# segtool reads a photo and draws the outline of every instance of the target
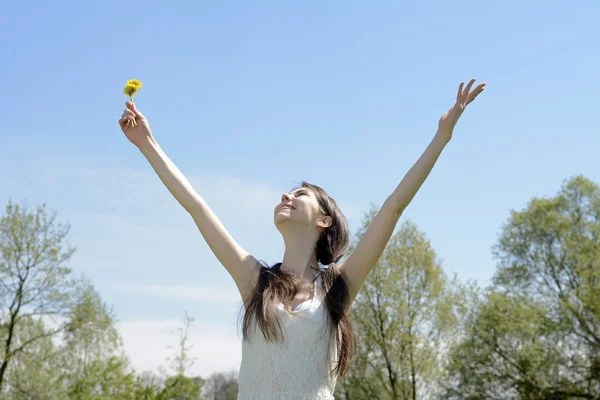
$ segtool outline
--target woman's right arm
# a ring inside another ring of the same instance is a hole
[[[244,301],[256,283],[258,272],[258,263],[256,259],[237,244],[214,213],[199,194],[194,189],[188,180],[163,151],[151,134],[147,119],[136,109],[134,104],[128,102],[123,118],[119,121],[122,129],[130,141],[136,145],[145,157],[168,190],[183,207],[190,213],[202,235],[217,258],[233,278]],[[134,118],[137,124],[133,126],[126,122]]]

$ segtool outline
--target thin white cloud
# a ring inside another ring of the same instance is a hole
[[[169,368],[167,358],[176,354],[179,334],[177,330],[182,326],[182,321],[174,319],[166,320],[135,320],[125,321],[119,324],[119,330],[123,340],[124,346],[131,360],[133,367],[139,372],[150,370],[159,373],[159,367]],[[238,370],[241,362],[241,340],[235,328],[203,323],[194,323],[189,332],[190,355],[195,359],[194,364],[190,370],[190,374],[208,377],[212,372]]]

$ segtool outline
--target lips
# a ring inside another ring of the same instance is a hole
[[[289,209],[294,209],[296,208],[288,204],[281,206],[280,210]]]

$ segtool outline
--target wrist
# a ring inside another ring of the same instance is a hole
[[[438,143],[444,146],[451,140],[452,136],[452,131],[449,131],[445,129],[438,129],[438,130],[435,135],[433,140]]]
[[[149,136],[143,140],[137,146],[140,151],[145,154],[149,151],[157,150],[158,144],[155,139],[151,136]]]

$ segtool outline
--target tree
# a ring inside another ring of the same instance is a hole
[[[57,224],[55,214],[49,215],[42,205],[31,212],[26,206],[14,205],[10,201],[0,221],[0,381],[0,397],[12,400],[56,400],[61,399],[84,400],[127,399],[162,400],[199,400],[203,381],[200,377],[187,377],[193,361],[189,355],[188,331],[193,320],[186,315],[180,334],[178,350],[171,362],[172,375],[155,380],[148,373],[136,376],[129,366],[129,361],[123,352],[121,339],[117,331],[113,312],[102,300],[90,282],[73,278],[71,269],[65,266],[74,252],[65,242],[70,226]]]
[[[65,241],[70,227],[57,223],[55,214],[48,215],[43,204],[32,212],[24,205],[16,205],[9,201],[4,214],[0,219],[0,338],[2,342],[0,346],[0,394],[3,390],[6,374],[12,359],[20,353],[24,352],[37,341],[57,335],[67,327],[67,322],[62,317],[70,310],[73,285],[70,268],[66,266],[75,249],[67,247]],[[27,324],[36,318],[44,318],[46,329],[34,331],[29,331],[30,335],[23,336],[18,341],[16,335],[21,324]]]
[[[223,398],[223,400],[237,400],[238,396],[238,391],[239,387],[238,386],[237,379],[236,377],[236,382],[231,382],[225,391]]]
[[[123,354],[119,336],[114,325],[114,317],[108,307],[103,303],[91,284],[79,284],[73,295],[76,305],[68,316],[69,322],[66,329],[58,336],[46,336],[34,342],[25,350],[15,355],[7,372],[5,395],[12,400],[25,399],[57,399],[100,400],[112,398],[133,399],[135,378],[129,367],[128,359]],[[21,322],[15,336],[16,343],[33,336],[39,336],[44,332],[52,328],[45,325],[42,319],[30,318]]]
[[[115,327],[112,312],[102,301],[92,285],[81,279],[75,279],[67,264],[75,250],[65,244],[70,227],[56,222],[56,213],[49,214],[44,204],[31,211],[26,205],[14,205],[10,200],[0,221],[0,352],[2,356],[0,367],[0,393],[13,398],[76,399],[128,398],[134,379],[128,369],[128,361],[121,351],[120,339]]]
[[[165,384],[165,389],[161,398],[172,400],[191,400],[200,399],[200,395],[203,383],[202,379],[188,377],[189,369],[193,366],[195,359],[189,354],[192,347],[189,343],[189,332],[190,328],[193,324],[194,320],[185,312],[183,320],[183,326],[178,328],[179,336],[177,350],[174,356],[168,359],[171,365],[171,370],[175,373],[166,379]]]
[[[381,258],[365,282],[352,307],[352,316],[357,339],[357,352],[351,372],[340,382],[337,390],[339,398],[348,400],[368,398],[373,399],[414,399],[431,397],[435,393],[445,357],[445,349],[458,333],[462,294],[462,290],[456,282],[448,279],[443,270],[430,243],[412,222],[406,220],[390,240]],[[365,232],[377,210],[372,209],[365,219],[353,243],[357,243]]]
[[[171,370],[178,376],[182,376],[186,374],[193,365],[195,361],[195,358],[191,357],[190,352],[193,346],[189,344],[189,331],[195,320],[185,312],[183,320],[183,326],[178,329],[179,336],[178,339],[178,344],[175,355],[166,359],[170,364]]]
[[[129,361],[123,352],[121,339],[115,325],[115,318],[112,311],[102,300],[91,284],[87,283],[79,286],[74,296],[78,301],[70,316],[71,320],[62,338],[63,345],[60,350],[62,367],[62,385],[67,388],[69,397],[75,399],[97,400],[113,398],[126,399],[131,398],[135,381],[133,373],[129,371]]]
[[[20,323],[15,333],[15,342],[27,341],[28,338],[40,336],[41,338],[32,342],[25,350],[16,354],[11,360],[10,368],[8,368],[5,377],[5,389],[3,393],[4,398],[11,400],[40,399],[63,399],[67,398],[66,390],[60,386],[57,374],[60,370],[59,366],[60,352],[50,336],[43,336],[48,329],[40,319],[27,318]]]
[[[492,286],[469,319],[469,328],[464,341],[454,349],[449,375],[447,398],[528,399],[594,399],[600,397],[600,186],[580,176],[576,176],[565,183],[557,195],[551,198],[533,198],[524,210],[512,213],[493,252],[499,263]]]
[[[182,374],[173,376],[166,379],[165,384],[165,389],[163,390],[158,398],[166,400],[201,400],[201,393],[203,382],[202,378],[197,377],[193,378]]]
[[[167,359],[169,366],[170,372],[163,368],[160,369],[165,378],[163,378],[149,371],[142,373],[137,379],[136,399],[149,400],[197,400],[201,399],[201,392],[204,381],[201,377],[193,377],[187,376],[194,363],[194,358],[190,356],[190,351],[192,347],[189,343],[189,332],[194,320],[186,312],[183,321],[183,326],[178,329],[179,336],[175,354]]]
[[[219,372],[212,373],[204,384],[202,392],[202,400],[235,400],[237,397],[237,381],[238,383],[237,371],[231,371],[227,373]]]
[[[152,371],[144,371],[136,377],[135,396],[135,400],[159,400],[163,390],[165,387],[165,379]]]

